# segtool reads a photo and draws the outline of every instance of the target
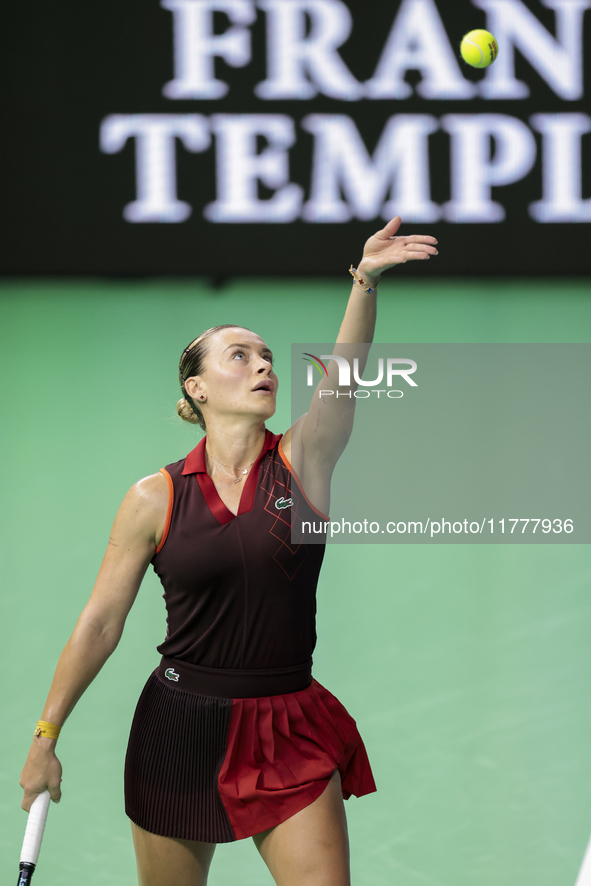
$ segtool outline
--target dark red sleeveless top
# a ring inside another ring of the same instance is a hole
[[[291,544],[291,522],[326,520],[306,499],[280,447],[280,436],[267,431],[263,450],[247,476],[236,517],[226,508],[205,468],[205,437],[187,457],[161,470],[169,481],[169,507],[167,528],[151,562],[163,585],[167,614],[167,636],[157,650],[164,656],[211,668],[253,669],[290,667],[309,661],[315,645],[316,586],[324,552],[324,544]]]

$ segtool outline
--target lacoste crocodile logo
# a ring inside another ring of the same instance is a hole
[[[173,668],[167,668],[165,672],[165,677],[170,680],[176,682],[178,682],[179,678],[179,674],[175,672]]]
[[[293,504],[293,499],[284,499],[283,497],[275,501],[275,507],[278,509],[283,509],[291,507]]]

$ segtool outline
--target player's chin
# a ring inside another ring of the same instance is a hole
[[[273,400],[266,404],[266,408],[262,412],[266,417],[270,417],[275,414],[276,410],[276,405],[274,397]]]
[[[276,400],[275,396],[261,396],[258,401],[252,406],[252,411],[258,415],[265,418],[271,417],[276,412]]]

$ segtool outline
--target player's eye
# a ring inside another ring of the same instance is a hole
[[[234,358],[238,356],[244,357],[246,356],[244,351],[239,350],[234,352],[233,357]]]

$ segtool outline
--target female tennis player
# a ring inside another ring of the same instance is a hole
[[[131,821],[140,886],[204,886],[216,844],[252,836],[277,885],[286,886],[346,886],[350,882],[347,832],[343,798],[375,791],[371,768],[355,722],[336,698],[311,677],[311,656],[315,643],[315,590],[325,546],[292,542],[291,529],[328,514],[330,477],[351,433],[354,399],[314,396],[310,409],[282,435],[273,435],[264,424],[274,414],[278,382],[269,348],[257,334],[242,327],[228,325],[207,330],[181,354],[179,415],[206,428],[207,435],[187,457],[138,482],[128,492],[116,516],[106,553],[92,594],[60,658],[21,778],[24,810],[46,787],[56,803],[60,798],[61,765],[54,752],[58,733],[73,707],[117,645],[144,574],[150,562],[162,581],[168,616],[161,661],[144,688],[133,721],[125,766],[125,804]],[[396,236],[401,219],[395,218],[366,242],[335,348],[372,341],[376,314],[376,286],[381,273],[397,264],[438,254],[433,236]],[[330,361],[322,387],[338,389],[337,361]]]

